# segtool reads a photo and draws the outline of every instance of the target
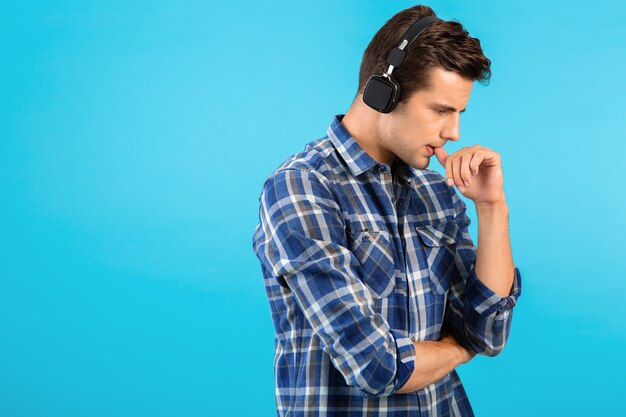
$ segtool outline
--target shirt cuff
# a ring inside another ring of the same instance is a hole
[[[466,284],[466,296],[469,307],[473,309],[481,316],[488,316],[497,311],[504,311],[512,309],[515,305],[519,296],[521,295],[521,275],[518,268],[514,266],[514,279],[511,291],[509,296],[503,297],[493,291],[484,284],[475,274],[474,265],[472,265]]]
[[[390,393],[394,393],[407,383],[414,370],[415,364],[415,357],[416,353],[414,344],[410,338],[395,330],[391,329],[390,331],[395,341],[397,349],[397,364],[396,369],[397,369],[395,381],[392,385],[392,389]]]

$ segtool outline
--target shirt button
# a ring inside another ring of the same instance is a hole
[[[392,203],[395,204],[396,203],[396,199],[394,198],[392,198]]]
[[[364,235],[363,235],[362,239],[363,241],[367,241],[369,240],[369,236],[366,234]]]

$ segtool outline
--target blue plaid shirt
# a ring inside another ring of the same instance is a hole
[[[433,170],[412,168],[397,158],[392,166],[377,162],[362,149],[341,124],[342,115],[336,115],[325,136],[306,145],[304,151],[289,158],[266,179],[260,198],[260,222],[254,231],[253,248],[260,261],[275,331],[275,378],[277,411],[280,416],[422,416],[472,416],[473,412],[458,374],[454,370],[441,379],[420,390],[405,394],[396,393],[408,380],[414,369],[415,349],[411,341],[439,340],[442,326],[447,327],[458,342],[477,354],[495,356],[502,350],[509,336],[513,309],[521,292],[521,277],[517,266],[510,295],[504,298],[490,290],[475,275],[476,248],[468,231],[470,220],[466,214],[466,205],[440,174]]]

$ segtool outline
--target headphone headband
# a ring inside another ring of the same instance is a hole
[[[437,16],[427,16],[415,21],[403,36],[399,44],[391,50],[387,59],[387,62],[390,66],[386,75],[390,75],[394,68],[399,67],[402,63],[406,54],[405,50],[432,22],[440,20]]]

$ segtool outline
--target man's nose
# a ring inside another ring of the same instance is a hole
[[[451,141],[456,141],[460,139],[460,114],[456,112],[450,115],[451,116],[447,122],[444,131],[442,132],[444,137],[445,138]]]

